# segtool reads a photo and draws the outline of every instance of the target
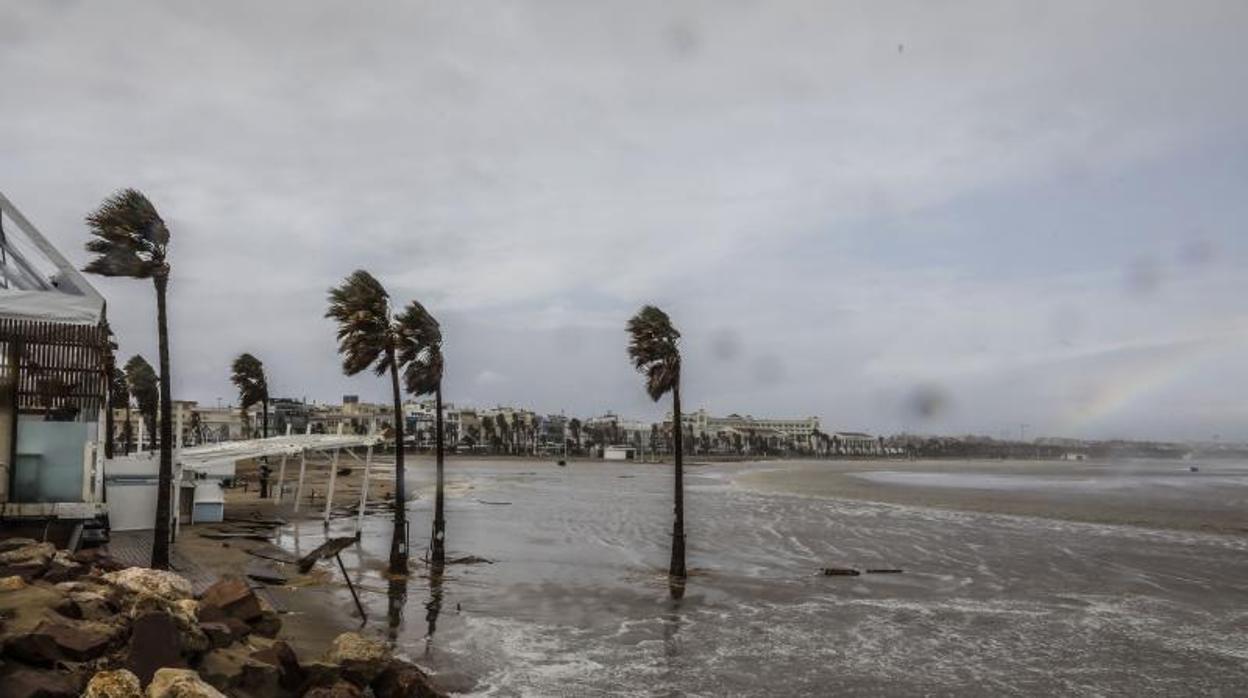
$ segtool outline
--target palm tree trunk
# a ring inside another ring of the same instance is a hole
[[[151,563],[151,568],[165,570],[169,568],[169,547],[172,528],[171,514],[172,476],[172,417],[170,367],[166,303],[167,278],[164,274],[154,277],[157,299],[160,382],[159,408],[160,412],[160,456],[156,516]]]
[[[432,560],[434,565],[442,565],[445,560],[445,529],[444,506],[444,438],[442,394],[440,381],[435,391],[436,465],[436,480],[435,507],[432,540]]]
[[[680,404],[680,391],[678,383],[673,389],[673,421],[675,473],[674,484],[675,489],[674,500],[675,515],[669,576],[682,582],[686,576],[684,520],[683,491],[683,459],[682,418]]]
[[[105,437],[104,454],[107,459],[112,459],[114,455],[115,435],[115,422],[112,406],[114,398],[112,391],[115,379],[115,365],[110,353],[106,373],[107,396],[104,401],[105,415]]]
[[[129,403],[128,399],[125,411],[125,423],[123,427],[125,438],[125,455],[129,455],[131,451],[131,443],[133,430],[131,424],[131,411]]]
[[[390,573],[406,575],[408,568],[408,547],[406,537],[406,511],[404,448],[404,428],[398,371],[393,349],[389,353],[393,395],[394,428],[396,437],[395,466],[395,495],[394,524],[390,556]]]
[[[268,404],[269,402],[267,392],[262,401],[262,407],[263,411],[262,420],[262,438],[268,438]]]

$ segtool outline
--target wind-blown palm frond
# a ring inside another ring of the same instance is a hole
[[[675,329],[666,313],[654,306],[646,305],[628,322],[627,329],[631,337],[628,352],[635,368],[647,378],[646,391],[656,401],[678,384],[680,376],[679,332]]]
[[[330,289],[328,294],[329,306],[326,316],[338,322],[339,353],[343,356],[343,370],[348,375],[355,375],[373,365],[376,375],[382,375],[390,369],[390,349],[394,348],[395,339],[388,312],[388,294],[379,282],[366,271],[356,270],[341,285]]]
[[[125,189],[106,199],[99,208],[85,217],[93,238],[86,243],[86,250],[96,255],[83,270],[105,276],[123,276],[137,278],[151,278],[168,272],[166,259],[169,231],[153,205],[141,192],[133,189]]]
[[[264,401],[268,396],[267,383],[262,362],[250,353],[243,353],[238,356],[232,364],[231,382],[239,389],[240,401],[240,408],[246,409],[257,403]]]
[[[398,330],[398,364],[404,367],[404,380],[406,389],[415,395],[429,394],[435,391],[441,383],[443,372],[442,335],[438,322],[419,301],[412,301],[396,319]]]

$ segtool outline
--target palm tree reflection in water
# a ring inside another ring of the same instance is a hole
[[[662,617],[663,623],[664,677],[664,683],[669,686],[677,685],[681,672],[679,665],[680,646],[678,637],[682,622],[680,611],[681,601],[677,598],[672,600],[669,611]],[[670,690],[666,695],[683,695],[679,691]]]
[[[391,576],[388,585],[388,624],[387,637],[392,642],[396,641],[403,617],[403,612],[407,599],[407,578],[403,576]]]
[[[426,606],[426,620],[427,624],[426,645],[426,657],[430,654],[432,647],[432,640],[436,631],[437,621],[441,611],[443,599],[443,585],[444,565],[435,564],[430,568],[429,577],[430,596]]]

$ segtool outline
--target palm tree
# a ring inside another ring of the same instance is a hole
[[[675,477],[675,514],[669,575],[673,582],[672,595],[680,595],[686,576],[683,499],[682,418],[680,404],[680,386],[681,358],[679,348],[680,333],[675,329],[666,313],[656,307],[647,305],[628,321],[627,327],[630,337],[628,352],[635,368],[646,377],[646,391],[656,403],[665,393],[672,392]]]
[[[262,438],[268,438],[268,411],[269,393],[267,387],[267,381],[262,362],[250,353],[242,353],[233,361],[231,371],[231,382],[239,389],[240,405],[241,410],[245,414],[250,407],[258,403],[262,405]]]
[[[329,307],[325,315],[338,323],[337,338],[339,342],[338,352],[343,356],[343,370],[346,375],[355,375],[371,367],[377,376],[390,374],[393,399],[394,431],[396,439],[395,462],[395,495],[394,524],[390,556],[390,573],[407,574],[409,553],[406,538],[406,508],[402,396],[399,379],[402,326],[390,313],[389,295],[381,284],[368,272],[358,269],[345,279],[342,284],[328,291]]]
[[[443,375],[442,335],[437,321],[418,301],[412,301],[397,319],[400,336],[398,363],[404,365],[404,379],[407,390],[417,396],[433,393],[435,400],[436,485],[433,530],[431,534],[431,555],[433,564],[440,567],[445,561],[444,474],[444,432],[441,382]]]
[[[579,453],[582,422],[578,418],[574,417],[569,420],[568,424],[575,450]]]
[[[134,355],[127,362],[124,369],[128,392],[137,404],[140,417],[146,427],[147,433],[153,437],[160,400],[159,379],[151,365],[140,355]],[[127,401],[126,422],[130,424],[130,407]],[[138,445],[142,449],[142,442]]]
[[[171,532],[172,456],[172,408],[166,294],[170,271],[167,255],[170,232],[151,202],[138,190],[126,189],[106,199],[100,207],[85,218],[93,238],[86,243],[87,251],[96,255],[83,270],[105,276],[153,280],[156,296],[159,353],[160,459],[156,517],[151,566],[157,569],[167,569],[169,565],[169,539]]]
[[[130,408],[130,396],[125,370],[118,370],[115,364],[115,357],[110,351],[108,361],[109,395],[108,406],[109,424],[107,428],[110,435],[115,429],[112,417],[114,409],[125,409],[126,422],[122,430],[125,437],[125,453],[129,454],[130,440],[129,426]],[[114,453],[108,456],[113,457]]]

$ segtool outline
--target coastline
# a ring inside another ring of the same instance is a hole
[[[1175,480],[1200,478],[1202,473],[1187,473],[1185,465],[1175,462],[1100,462],[938,460],[916,461],[897,460],[769,461],[757,471],[745,470],[734,473],[731,480],[736,486],[761,492],[843,499],[960,511],[1036,517],[1048,519],[1242,536],[1248,534],[1248,518],[1234,496],[1194,499],[1189,490],[1143,492],[1126,481],[1141,464],[1151,469],[1172,468]],[[925,486],[904,483],[904,477],[894,482],[869,479],[878,472],[963,477],[969,483],[977,476],[998,486]],[[1049,490],[999,487],[1008,478],[1050,478],[1058,482],[1069,480],[1069,486]],[[1111,485],[1124,482],[1120,490],[1091,489],[1105,481]]]

